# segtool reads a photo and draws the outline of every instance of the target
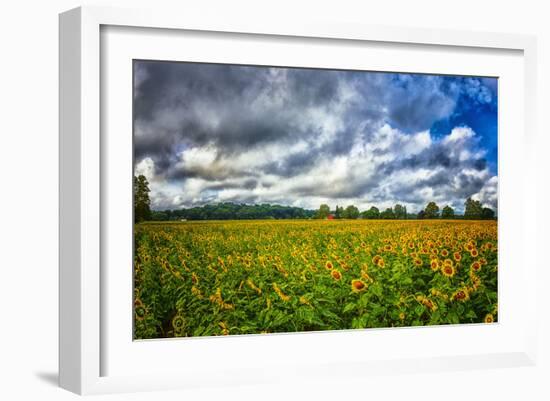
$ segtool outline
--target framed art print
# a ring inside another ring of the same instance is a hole
[[[339,374],[368,375],[376,371],[400,372],[529,365],[533,363],[534,297],[528,285],[536,264],[526,242],[535,229],[525,213],[534,186],[528,157],[533,145],[534,42],[532,38],[514,35],[440,31],[436,40],[431,31],[329,24],[248,24],[180,19],[168,13],[93,7],[73,10],[61,15],[60,282],[60,385],[78,394],[243,383],[263,383],[284,378],[319,378]]]
[[[267,333],[471,323],[496,323],[498,314],[498,237],[497,233],[498,155],[498,78],[457,76],[142,60],[133,60],[134,159],[134,339]]]

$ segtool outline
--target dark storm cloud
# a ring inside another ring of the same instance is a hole
[[[291,177],[302,173],[315,166],[318,158],[309,151],[298,152],[287,157],[283,157],[279,160],[267,164],[263,167],[263,171],[268,174],[273,174],[282,177]]]
[[[405,74],[395,76],[395,80],[397,84],[394,90],[390,92],[390,97],[389,102],[391,106],[389,114],[393,126],[398,128],[405,132],[416,132],[429,129],[434,122],[449,115],[454,110],[459,93],[456,88],[444,85],[445,81],[442,77]],[[445,91],[443,86],[447,86]]]
[[[394,161],[385,163],[379,167],[380,171],[384,174],[389,175],[396,171],[403,169],[410,169],[427,168],[431,169],[438,168],[443,168],[447,170],[451,170],[468,168],[472,168],[478,171],[481,171],[487,168],[487,163],[485,158],[477,158],[462,160],[452,153],[452,146],[447,146],[437,143],[422,152],[403,159],[399,161]]]
[[[134,68],[146,71],[141,75],[147,77],[140,82],[134,104],[136,131],[136,159],[150,156],[161,170],[169,165],[175,151],[183,144],[193,147],[212,143],[227,153],[237,153],[242,150],[275,142],[291,142],[299,138],[312,140],[318,132],[315,121],[303,121],[299,111],[311,108],[330,109],[332,104],[339,101],[339,82],[343,74],[337,71],[305,70],[274,70],[266,68],[206,64],[143,62],[137,62]]]
[[[306,119],[304,112],[316,110],[332,114],[340,105],[346,85],[357,84],[361,91],[359,97],[348,102],[346,109],[337,111],[345,122],[335,140],[325,144],[321,152],[330,155],[348,153],[361,124],[376,127],[380,124],[386,101],[381,97],[383,82],[392,79],[385,74],[368,75],[325,70],[281,69],[205,64],[148,62],[136,62],[134,69],[141,71],[134,103],[136,132],[135,159],[151,157],[161,172],[172,164],[174,154],[181,145],[198,146],[213,143],[226,153],[237,153],[245,149],[275,142],[290,143],[299,139],[314,141],[322,128],[316,120]],[[292,170],[292,165],[281,169]]]
[[[336,200],[344,198],[354,198],[362,196],[365,194],[367,188],[373,188],[375,185],[373,178],[371,177],[366,180],[352,178],[345,182],[341,182],[336,185],[319,185],[319,183],[312,183],[293,187],[289,192],[296,197],[302,197],[313,196]]]
[[[214,183],[209,183],[204,186],[205,190],[213,190],[234,189],[238,188],[248,190],[256,188],[259,184],[258,180],[254,179],[246,179],[241,181],[237,180],[226,180]]]
[[[134,152],[137,170],[147,173],[152,181],[152,196],[155,208],[197,205],[216,201],[297,203],[310,207],[322,200],[365,202],[402,202],[419,206],[431,196],[452,203],[453,199],[480,193],[492,204],[496,202],[496,180],[489,183],[487,161],[474,133],[463,127],[435,140],[427,132],[434,123],[454,114],[457,102],[472,104],[495,101],[496,80],[468,79],[453,79],[437,76],[255,67],[191,63],[136,61],[134,65]],[[425,130],[425,135],[414,136]]]

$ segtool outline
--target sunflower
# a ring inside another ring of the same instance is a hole
[[[479,254],[478,250],[474,248],[474,250],[473,248],[470,252],[470,255],[473,257],[477,257]]]
[[[332,269],[330,275],[331,273],[332,278],[338,281],[342,278],[342,274],[336,269]]]
[[[441,270],[443,275],[447,277],[453,277],[456,271],[455,270],[454,266],[449,264],[444,264]]]
[[[494,321],[494,316],[490,313],[485,316],[484,321],[486,323],[493,323]]]
[[[198,287],[194,286],[192,286],[191,291],[194,296],[199,299],[202,299],[203,295],[201,291]]]
[[[279,286],[278,287],[277,283],[273,283],[273,287],[275,291],[282,301],[287,302],[289,301],[291,297],[283,293]]]
[[[458,290],[453,294],[452,299],[455,300],[463,302],[467,301],[469,298],[469,291],[468,293],[467,289],[464,288],[459,290]]]
[[[262,291],[259,287],[257,287],[253,281],[249,278],[250,279],[247,279],[246,283],[248,286],[250,288],[255,291],[258,295],[261,295]]]
[[[136,319],[138,320],[142,320],[146,317],[145,316],[147,313],[146,309],[143,304],[139,304],[134,307],[135,315]]]
[[[415,266],[419,267],[422,266],[422,260],[418,258],[414,259],[414,262]]]
[[[430,263],[430,267],[432,271],[437,271],[439,268],[439,261],[436,259],[432,259]]]
[[[453,256],[455,261],[459,262],[462,258],[462,254],[461,256],[460,252],[454,252]]]
[[[448,295],[447,295],[443,293],[437,289],[436,288],[432,288],[431,291],[432,296],[434,296],[442,299],[446,301],[447,299],[448,301]]]
[[[366,270],[362,270],[361,273],[362,278],[363,278],[368,281],[372,283],[374,281],[367,272]]]
[[[180,315],[175,315],[172,320],[172,328],[173,326],[175,332],[180,333],[183,329],[185,325],[185,319]]]
[[[433,311],[437,310],[437,305],[431,300],[427,298],[423,298],[421,302],[422,304],[433,312]]]
[[[447,249],[443,249],[441,252],[441,256],[443,257],[447,257],[449,254],[449,253]]]
[[[221,330],[221,334],[224,335],[229,335],[229,328],[228,328],[226,323],[222,321],[223,322],[219,322],[219,325]]]
[[[481,284],[481,279],[477,276],[475,274],[471,274],[470,277],[470,278],[472,282],[472,287],[475,292],[480,286]]]
[[[373,265],[378,265],[379,260],[382,260],[382,257],[379,255],[375,255],[372,260]]]
[[[405,318],[405,314],[404,312],[400,312],[399,315],[399,319],[403,321]]]
[[[358,279],[353,279],[351,282],[351,287],[352,291],[356,293],[361,292],[365,290],[367,286],[362,280]]]
[[[377,263],[377,266],[381,268],[384,268],[385,266],[385,261],[381,258],[380,258]]]
[[[326,269],[330,270],[333,269],[334,266],[333,265],[330,261],[327,261],[325,264]]]
[[[476,272],[478,272],[481,268],[481,263],[478,261],[474,261],[471,265],[471,269]]]

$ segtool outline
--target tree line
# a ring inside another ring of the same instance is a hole
[[[217,204],[210,204],[198,207],[188,208],[184,208],[176,210],[151,211],[151,219],[159,221],[180,220],[244,220],[267,219],[302,219],[313,218],[315,211],[295,207],[266,204],[257,204],[253,205],[226,202]]]
[[[414,219],[464,219],[487,220],[496,218],[494,210],[482,206],[481,202],[473,199],[469,197],[464,203],[464,215],[456,214],[454,209],[449,204],[441,209],[434,201],[428,203],[425,208],[416,213],[408,213],[406,206],[399,204],[381,211],[376,206],[372,206],[370,209],[360,212],[356,206],[350,205],[345,208],[338,206],[332,211],[328,205],[322,204],[316,212],[313,218],[322,219],[328,218],[341,219],[355,219],[359,218],[368,219],[391,219],[395,220]]]
[[[297,207],[267,204],[256,204],[252,205],[227,202],[174,210],[155,211],[150,209],[149,185],[145,176],[134,176],[133,190],[134,194],[134,222],[151,221],[209,220],[243,220],[266,219],[384,219],[394,220],[415,219],[496,219],[495,212],[491,209],[483,206],[479,201],[469,198],[464,202],[464,215],[456,214],[452,206],[446,205],[440,210],[439,206],[433,201],[428,203],[425,208],[417,213],[408,213],[406,206],[399,204],[381,211],[377,207],[373,206],[367,210],[361,211],[354,205],[350,205],[345,208],[337,205],[333,211],[327,204],[321,204],[318,210],[311,210]]]

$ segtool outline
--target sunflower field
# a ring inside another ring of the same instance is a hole
[[[473,323],[492,323],[497,321],[497,225],[496,221],[420,220],[254,220],[248,221],[166,222],[135,224],[134,235],[134,339],[141,339],[329,330]]]

